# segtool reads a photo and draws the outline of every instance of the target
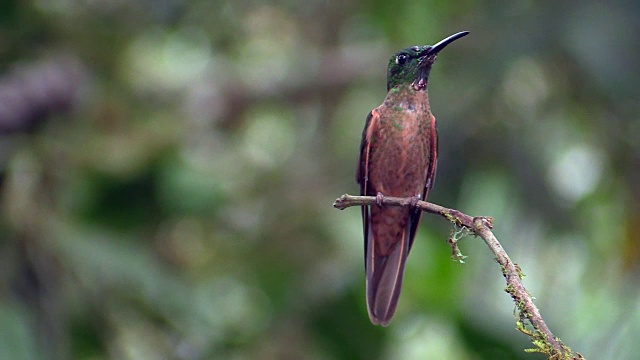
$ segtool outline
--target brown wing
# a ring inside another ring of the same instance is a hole
[[[356,173],[356,180],[360,185],[360,195],[363,196],[368,194],[368,170],[371,141],[372,135],[375,129],[379,124],[380,113],[378,109],[374,109],[368,114],[362,136],[359,161]],[[365,269],[366,267],[367,241],[367,236],[369,229],[370,221],[369,206],[362,206],[363,229],[365,238],[364,244],[365,248]]]
[[[428,132],[431,134],[430,145],[430,155],[429,157],[425,180],[425,186],[422,195],[422,200],[426,202],[429,191],[434,185],[437,163],[438,141],[436,120],[433,115],[429,114],[430,117],[429,121],[432,127],[432,131]],[[409,249],[410,249],[413,243],[417,229],[422,213],[420,210],[411,215],[410,224]]]
[[[366,121],[362,136],[359,161],[356,173],[356,181],[361,185],[361,195],[365,195],[366,193],[368,177],[368,170],[367,170],[369,158],[371,140],[371,136],[374,128],[378,126],[380,113],[377,109],[373,109],[368,115]]]

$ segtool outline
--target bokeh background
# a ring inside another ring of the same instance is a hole
[[[446,240],[453,228],[441,218],[425,215],[407,266],[404,289],[395,319],[387,329],[370,325],[365,306],[362,232],[359,209],[334,210],[331,203],[342,193],[357,193],[355,170],[365,116],[384,99],[386,64],[395,50],[418,44],[432,44],[459,30],[472,32],[442,52],[429,80],[432,109],[439,121],[440,157],[436,186],[428,200],[475,215],[494,216],[496,236],[527,275],[525,282],[554,333],[589,359],[635,359],[640,351],[640,120],[639,71],[640,3],[628,1],[378,1],[55,0],[5,0],[0,3],[0,359],[543,359],[524,352],[529,340],[515,330],[514,306],[506,292],[499,266],[480,240],[467,236],[460,244],[467,263],[452,262]]]

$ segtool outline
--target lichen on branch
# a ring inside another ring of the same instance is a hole
[[[493,219],[489,217],[473,217],[456,210],[443,207],[439,205],[419,200],[415,206],[422,211],[442,216],[456,226],[468,229],[472,233],[483,240],[493,253],[500,267],[507,284],[505,290],[513,299],[518,309],[519,317],[516,324],[516,329],[529,337],[536,348],[524,350],[528,352],[537,352],[546,354],[550,360],[579,360],[584,358],[580,353],[575,353],[550,331],[533,300],[531,296],[522,283],[523,273],[519,266],[513,262],[492,232],[493,224]],[[337,209],[342,210],[352,206],[378,206],[376,197],[370,196],[353,196],[345,194],[338,198],[333,205]],[[385,197],[382,200],[382,206],[394,206],[407,207],[412,205],[412,198]],[[459,261],[463,259],[458,248],[456,238],[452,236],[449,241],[453,254],[460,256]],[[526,322],[530,323],[531,329],[527,327]]]

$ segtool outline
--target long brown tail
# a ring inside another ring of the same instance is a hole
[[[395,312],[400,294],[405,267],[405,263],[409,252],[412,235],[412,222],[408,213],[404,221],[405,225],[400,237],[396,239],[375,239],[373,234],[385,234],[385,232],[376,232],[371,221],[371,209],[367,208],[365,218],[367,222],[366,231],[365,266],[366,272],[366,292],[368,311],[371,322],[378,325],[387,326],[390,322]],[[384,255],[380,247],[376,245],[376,241],[392,244],[389,248],[384,248]],[[377,226],[385,226],[386,221],[377,221]],[[392,209],[374,209],[385,213]],[[388,215],[379,212],[376,217]],[[397,208],[393,213],[397,214]]]

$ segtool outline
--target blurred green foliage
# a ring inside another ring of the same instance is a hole
[[[124,1],[31,0],[1,2],[0,16],[0,163],[2,167],[0,245],[0,359],[538,359],[542,356],[522,352],[531,344],[515,330],[514,307],[504,289],[500,270],[483,244],[469,236],[460,245],[468,260],[463,266],[452,261],[445,241],[452,228],[442,220],[426,214],[408,262],[403,293],[394,322],[387,329],[370,325],[365,306],[361,223],[358,209],[335,211],[330,203],[342,193],[356,193],[355,168],[365,114],[384,99],[386,61],[394,51],[411,45],[433,43],[459,30],[471,30],[471,35],[442,52],[429,80],[432,109],[439,121],[440,157],[436,186],[429,200],[470,214],[494,216],[496,236],[527,275],[525,281],[553,332],[589,359],[634,359],[638,355],[640,247],[640,113],[637,38],[640,3],[581,1],[450,2],[442,1],[262,1],[146,0]]]

